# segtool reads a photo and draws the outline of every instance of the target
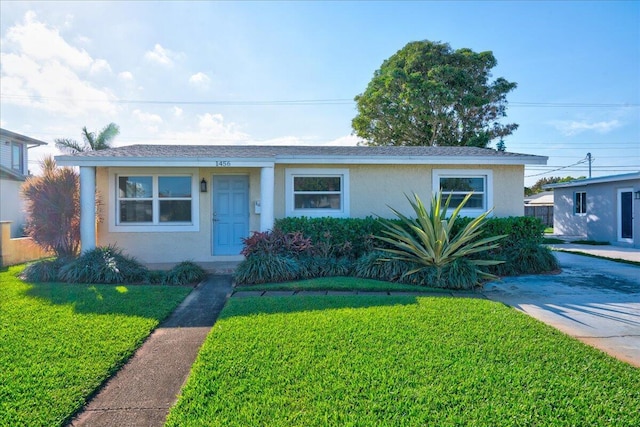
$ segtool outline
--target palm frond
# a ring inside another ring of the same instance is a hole
[[[64,152],[71,153],[71,154],[85,151],[85,147],[78,142],[72,139],[66,138],[59,138],[55,140],[55,144],[57,148]]]

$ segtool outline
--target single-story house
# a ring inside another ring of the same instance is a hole
[[[241,260],[242,239],[254,232],[272,229],[275,219],[292,216],[323,217],[340,217],[393,216],[390,206],[410,214],[410,205],[404,196],[415,193],[428,202],[433,193],[441,188],[458,202],[471,190],[474,194],[464,210],[464,215],[473,216],[492,208],[496,216],[523,216],[522,192],[524,187],[524,165],[529,164],[546,164],[547,157],[469,147],[265,146],[133,145],[55,157],[60,166],[80,166],[81,202],[81,244],[84,251],[99,245],[114,244],[146,263],[175,262],[189,259],[198,262]],[[102,206],[99,213],[102,220],[95,225],[95,191],[99,193]]]
[[[546,185],[544,189],[553,189],[554,195],[554,234],[569,236],[619,245],[640,248],[640,172],[600,177]]]
[[[28,167],[28,149],[46,144],[48,143],[4,129],[0,128],[0,221],[11,221],[11,237],[22,237],[25,220],[24,201],[20,195],[20,190],[23,183],[29,174]]]
[[[553,227],[553,199],[554,195],[552,191],[544,191],[524,198],[524,215],[535,217],[541,220],[542,223],[548,227]]]

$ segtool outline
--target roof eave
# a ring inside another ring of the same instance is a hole
[[[221,166],[244,167],[253,167],[272,166],[276,164],[417,164],[425,164],[444,165],[448,164],[471,165],[546,165],[548,158],[543,156],[515,156],[500,158],[489,156],[482,157],[476,156],[390,156],[386,157],[376,156],[330,156],[279,156],[275,158],[221,158],[199,157],[190,158],[186,157],[103,157],[89,156],[83,157],[63,155],[55,158],[57,163],[61,166],[125,167],[144,167],[149,166],[164,167],[217,167]],[[222,161],[231,163],[227,165],[220,165]]]
[[[4,129],[0,129],[0,133],[1,135],[14,141],[30,145],[33,147],[45,145],[48,145],[48,143],[25,135],[20,134]],[[30,148],[32,147],[27,147]]]
[[[274,163],[273,158],[253,158],[249,159],[243,158],[196,158],[139,157],[80,157],[65,155],[55,157],[56,163],[61,166],[98,167],[207,167],[273,167]],[[223,162],[229,162],[229,164],[223,164]]]
[[[557,188],[565,188],[581,186],[585,186],[595,184],[599,184],[603,183],[624,181],[635,180],[640,179],[640,172],[636,172],[634,173],[602,177],[582,179],[568,182],[549,184],[543,185],[542,189],[547,189],[551,190]]]

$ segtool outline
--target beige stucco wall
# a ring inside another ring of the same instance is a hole
[[[393,216],[389,206],[406,214],[411,214],[411,208],[405,196],[415,193],[426,203],[430,200],[432,189],[432,177],[434,169],[484,170],[491,169],[493,173],[493,199],[494,215],[502,217],[511,216],[522,216],[524,212],[524,166],[491,166],[481,165],[475,166],[461,165],[348,165],[350,180],[350,217],[362,217],[379,215],[385,217]],[[292,168],[300,169],[300,165],[277,165],[275,169],[275,218],[285,217],[285,169]],[[344,165],[327,166],[310,164],[304,167],[316,169],[343,169]]]
[[[374,215],[389,217],[393,215],[388,206],[392,206],[404,213],[410,214],[410,206],[404,195],[416,192],[427,204],[431,195],[433,169],[466,169],[493,170],[493,198],[496,216],[516,216],[524,214],[523,191],[524,185],[523,166],[479,166],[385,165],[276,165],[274,172],[274,215],[276,219],[285,217],[285,176],[287,168],[340,169],[349,168],[350,200],[350,217],[364,217]],[[186,168],[199,181],[204,177],[209,185],[208,193],[199,193],[199,230],[183,232],[109,232],[110,215],[115,215],[114,195],[109,196],[109,175],[123,170],[115,168],[98,168],[96,178],[97,189],[102,195],[103,205],[101,209],[103,220],[97,225],[97,245],[114,244],[146,263],[168,263],[189,260],[201,262],[234,259],[239,257],[213,257],[212,252],[212,198],[211,183],[213,174],[243,174],[249,176],[250,186],[249,190],[250,230],[257,231],[260,225],[260,216],[254,213],[254,202],[260,199],[260,168]],[[171,169],[152,168],[147,173],[171,172]],[[144,173],[144,168],[138,168],[135,172]]]
[[[517,165],[515,166],[496,166],[492,167],[493,172],[494,195],[493,193],[494,205],[494,215],[498,217],[519,216],[524,216],[524,165]]]
[[[227,259],[231,260],[239,258],[231,256],[217,257],[212,256],[212,198],[211,183],[213,174],[228,175],[238,174],[249,176],[250,230],[258,230],[260,218],[254,213],[253,204],[255,200],[259,200],[260,186],[260,168],[227,168],[223,170],[214,168],[187,168],[198,182],[204,177],[208,184],[208,193],[197,193],[199,200],[199,230],[183,232],[109,232],[109,223],[115,220],[109,217],[115,215],[114,194],[109,199],[109,179],[110,173],[118,173],[123,169],[113,168],[98,168],[96,174],[96,181],[97,191],[101,194],[102,204],[100,210],[102,219],[97,225],[97,244],[101,246],[112,244],[124,249],[126,253],[134,256],[144,263],[175,263],[186,260],[205,262]],[[171,169],[148,169],[148,173],[155,173],[170,172]],[[138,168],[136,172],[141,174],[145,173],[144,168]]]
[[[0,267],[8,266],[32,261],[53,255],[53,253],[44,250],[39,246],[29,237],[11,238],[11,225],[10,221],[0,221]]]

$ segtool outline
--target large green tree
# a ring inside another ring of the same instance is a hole
[[[110,123],[98,133],[94,132],[89,132],[86,127],[82,127],[82,134],[83,142],[81,143],[73,139],[65,138],[59,138],[55,140],[56,147],[63,151],[70,153],[74,153],[88,151],[95,151],[110,148],[112,140],[120,133],[119,126],[114,123]]]
[[[466,146],[487,147],[492,140],[509,135],[517,128],[518,124],[502,124],[498,121],[506,115],[507,101],[505,96],[517,86],[501,77],[491,81],[491,70],[498,64],[491,51],[477,53],[467,48],[454,50],[446,43],[426,41],[416,41],[408,44],[384,62],[374,74],[364,93],[356,96],[358,115],[351,121],[354,133],[365,140],[367,145],[448,146]]]

